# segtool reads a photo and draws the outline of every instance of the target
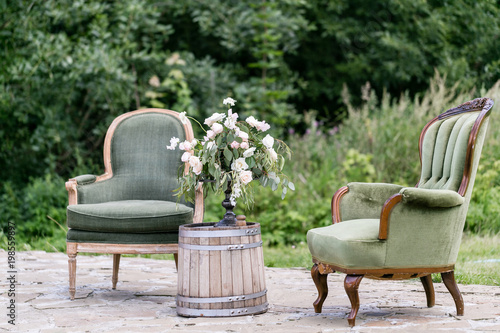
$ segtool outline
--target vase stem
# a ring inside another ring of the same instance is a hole
[[[231,189],[231,181],[228,181],[227,186],[227,188],[225,192],[225,198],[222,203],[222,205],[226,210],[226,212],[223,219],[218,222],[215,226],[216,227],[227,226],[236,226],[236,216],[233,211],[233,210],[235,206],[231,204],[230,197],[232,192]]]

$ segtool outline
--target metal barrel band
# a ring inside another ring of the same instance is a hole
[[[215,230],[211,231],[199,230],[193,230],[179,229],[179,237],[192,238],[208,238],[233,237],[246,236],[257,235],[261,233],[260,228],[261,227],[257,228],[246,229],[224,230]]]
[[[182,316],[195,317],[203,317],[201,316],[210,317],[217,317],[222,316],[226,317],[247,315],[252,314],[256,314],[266,312],[268,308],[268,302],[257,306],[252,307],[229,309],[193,309],[181,307],[177,306],[177,313]]]
[[[245,295],[232,296],[222,297],[189,297],[177,295],[177,302],[201,303],[223,303],[249,300],[264,296],[267,294],[267,289],[263,290],[263,291],[251,294]]]
[[[242,244],[220,245],[212,245],[214,246],[206,245],[199,245],[180,243],[178,244],[179,248],[188,249],[188,250],[209,251],[216,251],[237,250],[241,250],[259,247],[261,247],[263,243],[264,242],[260,241],[255,243]]]

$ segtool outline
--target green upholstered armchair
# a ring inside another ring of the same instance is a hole
[[[311,274],[320,295],[314,303],[315,311],[319,313],[328,292],[327,275],[336,271],[347,274],[344,286],[351,303],[351,311],[348,317],[349,325],[354,326],[359,306],[358,286],[363,277],[378,279],[399,279],[420,278],[423,284],[429,308],[434,305],[434,290],[430,273],[441,273],[444,283],[454,298],[458,315],[463,315],[463,300],[454,278],[454,269],[481,151],[493,102],[487,98],[478,98],[449,110],[430,121],[421,132],[419,143],[421,166],[420,182],[413,188],[390,184],[351,183],[337,191],[332,198],[332,213],[333,225],[308,231],[307,240],[314,264]]]
[[[191,123],[183,124],[177,112],[159,109],[143,109],[123,114],[115,119],[109,128],[104,143],[104,157],[105,173],[99,176],[89,175],[82,175],[69,180],[66,185],[69,195],[69,205],[67,209],[67,222],[69,229],[67,235],[67,253],[69,257],[69,290],[71,299],[75,298],[76,258],[78,252],[113,253],[113,267],[112,286],[116,288],[120,258],[120,254],[165,253],[173,253],[177,266],[177,251],[178,231],[179,225],[203,221],[203,196],[200,190],[196,195],[195,205],[182,201],[178,202],[173,192],[178,186],[177,176],[182,163],[180,150],[167,150],[166,146],[172,137],[178,137],[181,141],[194,139]]]

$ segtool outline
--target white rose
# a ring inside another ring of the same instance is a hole
[[[223,129],[223,126],[222,125],[218,123],[214,123],[211,128],[214,133],[217,134],[222,133]]]
[[[248,170],[244,171],[241,171],[239,175],[240,175],[241,182],[246,185],[246,184],[250,183],[253,179],[252,176],[252,172]]]
[[[243,152],[243,155],[245,158],[250,157],[254,155],[254,151],[256,150],[256,147],[253,147],[248,149]]]
[[[188,162],[189,160],[192,155],[190,152],[184,152],[181,158],[181,161],[184,162]]]
[[[206,119],[205,120],[204,124],[211,126],[215,123],[224,119],[225,118],[225,114],[221,113],[214,113],[213,115]]]
[[[242,142],[240,145],[241,148],[244,149],[248,149],[249,147],[249,143],[247,142]]]
[[[248,133],[241,131],[240,131],[238,135],[243,141],[248,141],[249,136]]]
[[[179,144],[179,148],[182,150],[188,151],[192,149],[193,147],[192,143],[186,140],[186,141],[183,142]]]
[[[200,160],[197,156],[191,156],[189,159],[189,165],[193,168],[193,172],[197,175],[198,175],[201,173],[203,166]]]
[[[245,161],[245,158],[237,158],[231,165],[231,169],[235,171],[240,172],[244,170],[248,169],[248,165]]]
[[[260,132],[264,132],[270,129],[270,125],[265,122],[266,121],[260,121],[262,122],[258,122],[257,127],[256,125],[257,130],[262,131]]]
[[[212,139],[215,138],[216,134],[213,130],[208,130],[207,133],[207,137],[208,139]]]
[[[234,106],[234,105],[236,101],[236,100],[233,99],[229,97],[227,99],[226,97],[223,101],[223,105],[227,105],[228,104],[232,106]]]
[[[268,134],[262,141],[262,142],[266,148],[271,149],[273,146],[274,142],[274,138]]]
[[[277,155],[277,154],[273,148],[268,149],[267,151],[269,154],[272,161],[274,162],[276,161],[278,156]]]
[[[257,126],[259,122],[252,116],[249,117],[245,120],[249,125],[253,127],[257,127]]]

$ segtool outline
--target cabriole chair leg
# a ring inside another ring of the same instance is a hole
[[[435,304],[435,294],[431,274],[430,274],[420,278],[424,288],[426,294],[427,304],[428,307],[433,307]]]
[[[456,307],[458,316],[463,316],[464,314],[464,304],[462,296],[458,288],[454,275],[454,271],[449,271],[451,272],[441,273],[441,275],[443,282],[452,296],[454,300]]]
[[[358,288],[361,281],[364,276],[362,275],[347,275],[344,282],[344,287],[347,294],[351,303],[351,311],[348,317],[348,322],[351,327],[355,326],[355,321],[356,317],[360,304],[359,299]]]
[[[316,313],[321,313],[323,304],[328,294],[328,290],[327,279],[328,274],[321,274],[319,271],[318,265],[314,264],[311,270],[311,275],[314,282],[318,291],[318,297],[313,304]]]

